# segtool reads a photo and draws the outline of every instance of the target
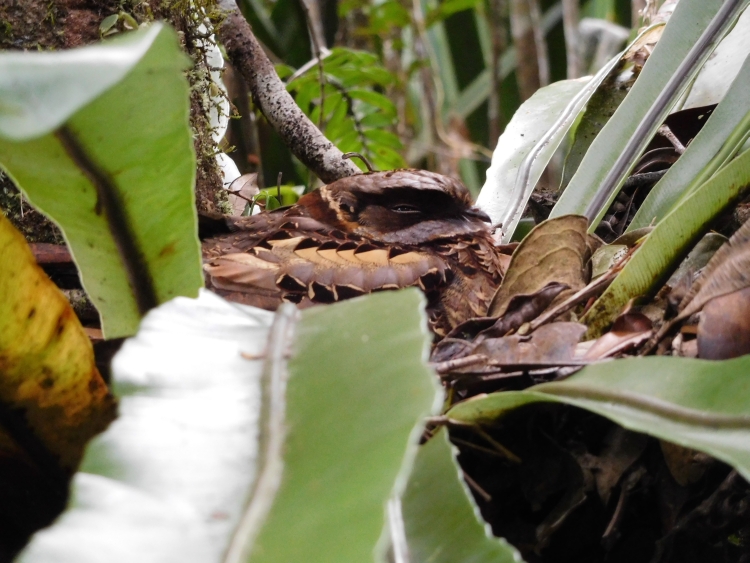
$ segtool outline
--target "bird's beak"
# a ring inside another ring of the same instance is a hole
[[[487,223],[491,223],[491,218],[483,211],[475,207],[469,207],[463,214],[468,218],[475,218]]]

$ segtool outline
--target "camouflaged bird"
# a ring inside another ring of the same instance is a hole
[[[471,317],[483,316],[502,278],[504,261],[493,243],[487,215],[473,207],[468,190],[457,180],[431,172],[416,170],[397,170],[364,174],[344,178],[303,196],[295,206],[233,220],[230,228],[235,232],[207,240],[203,247],[207,286],[230,300],[272,310],[285,301],[304,307],[319,303],[330,303],[372,292],[417,286],[427,295],[430,326],[437,336],[443,336],[453,327]]]

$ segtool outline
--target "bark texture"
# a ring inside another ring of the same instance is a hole
[[[232,1],[222,0],[220,4],[221,8],[230,10],[217,30],[219,40],[224,46],[231,63],[240,73],[249,87],[255,103],[295,156],[324,182],[329,183],[338,179],[360,173],[356,165],[343,157],[343,153],[329,141],[296,104],[277,74],[271,62],[254,36],[250,26]]]

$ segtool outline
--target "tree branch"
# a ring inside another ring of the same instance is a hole
[[[359,168],[352,162],[342,158],[342,152],[329,141],[296,104],[277,75],[273,66],[256,39],[249,24],[238,9],[234,0],[219,0],[219,7],[228,11],[225,19],[218,28],[217,35],[225,48],[229,59],[245,80],[256,104],[295,156],[324,182],[329,183],[338,179],[360,173]]]

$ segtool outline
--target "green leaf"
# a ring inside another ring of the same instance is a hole
[[[64,52],[30,53],[6,53],[0,56],[0,163],[33,204],[59,224],[82,273],[83,285],[102,316],[102,326],[108,338],[133,334],[143,313],[150,307],[179,295],[195,295],[202,284],[193,191],[195,157],[189,123],[189,89],[183,73],[188,61],[180,49],[174,30],[156,23],[146,30],[130,33],[108,43]]]
[[[400,3],[395,0],[388,0],[382,3],[372,6],[370,13],[368,32],[375,35],[385,32],[389,32],[395,27],[405,27],[411,23],[410,13]]]
[[[750,191],[750,151],[748,149],[673,209],[653,230],[607,289],[592,306],[581,321],[589,327],[587,338],[594,338],[603,332],[630,299],[647,296],[655,292],[688,253],[694,244],[704,233],[713,219],[730,205]]]
[[[53,526],[37,533],[19,558],[23,563],[60,562],[82,563],[139,561],[153,563],[175,559],[187,563],[220,562],[258,472],[259,457],[258,438],[260,411],[265,403],[261,395],[262,361],[243,358],[242,354],[258,356],[266,350],[273,313],[249,308],[241,308],[205,291],[197,300],[178,298],[153,310],[144,319],[137,335],[127,340],[113,362],[112,392],[119,398],[119,417],[106,431],[90,443],[80,472],[75,476],[70,505]],[[96,538],[96,549],[92,549],[91,538]]]
[[[112,14],[112,15],[105,17],[101,22],[99,26],[99,30],[100,34],[104,34],[115,26],[119,18],[119,14]]]
[[[123,79],[155,43],[165,41],[160,37],[162,26],[155,26],[149,30],[135,37],[131,34],[103,45],[62,52],[35,53],[17,52],[3,52],[0,63],[0,137],[17,141],[33,139],[50,132],[63,124],[71,115],[91,102]],[[165,65],[184,68],[187,61],[182,56]]]
[[[705,64],[691,85],[681,109],[687,109],[716,104],[722,100],[733,83],[742,65],[750,53],[750,11],[745,10],[734,27],[720,43],[713,54]]]
[[[364,117],[360,122],[362,126],[371,128],[384,127],[388,127],[392,125],[393,121],[390,117],[382,113],[374,113]]]
[[[750,128],[748,117],[750,113],[750,98],[746,95],[750,88],[750,57],[744,63],[724,99],[713,112],[705,125],[689,145],[684,153],[651,190],[628,227],[628,231],[650,225],[655,219],[659,221],[683,198],[688,195],[709,178],[723,165],[728,157],[732,157],[740,147],[746,134]],[[736,140],[730,143],[732,136]]]
[[[325,129],[326,136],[339,147],[342,138],[355,129],[355,122],[348,113],[346,103],[342,103],[337,108],[336,112],[330,117]]]
[[[372,162],[375,167],[380,170],[387,170],[405,167],[406,164],[401,154],[386,146],[381,145],[374,148],[372,158]]]
[[[206,291],[197,300],[177,299],[149,313],[137,336],[127,341],[113,363],[114,387],[120,398],[120,418],[89,447],[83,469],[75,478],[75,501],[54,526],[38,533],[20,559],[23,563],[125,561],[204,563],[224,561],[323,561],[330,563],[370,560],[385,522],[384,504],[392,494],[402,492],[422,429],[419,419],[439,407],[437,380],[424,361],[429,344],[421,293],[413,290],[377,294],[299,313],[293,306],[283,307],[277,314],[229,303]]]
[[[325,98],[323,98],[323,104],[320,108],[323,112],[323,114],[327,121],[339,110],[340,106],[344,106],[344,110],[346,110],[347,104],[340,92],[334,92],[330,93],[326,92]]]
[[[626,428],[707,453],[735,467],[746,479],[750,478],[750,394],[747,383],[747,374],[750,369],[750,355],[718,362],[675,357],[649,357],[610,361],[588,366],[567,380],[535,386],[525,391],[495,393],[459,404],[447,413],[450,418],[467,422],[486,422],[494,420],[511,409],[537,402],[559,402],[579,407],[603,416]]]
[[[345,73],[341,73],[338,75],[343,86],[348,89],[361,86],[368,83],[379,86],[386,86],[394,82],[394,76],[387,70],[379,66],[370,65],[354,68]]]
[[[479,3],[479,0],[445,0],[439,3],[437,7],[427,13],[425,20],[425,25],[428,27],[436,23],[444,20],[452,15],[461,11],[472,9]]]
[[[293,75],[295,71],[293,68],[288,65],[282,63],[278,63],[274,67],[279,78],[283,80]]]
[[[425,444],[420,447],[405,491],[401,499],[406,541],[410,560],[415,563],[452,563],[461,562],[484,563],[511,563],[521,561],[520,555],[504,540],[492,537],[487,525],[481,518],[468,490],[463,483],[445,431],[441,430]]]
[[[357,89],[348,90],[348,94],[351,98],[362,101],[378,108],[390,116],[395,117],[396,115],[396,108],[394,103],[386,96],[377,92],[371,90]]]
[[[623,70],[622,58],[619,64],[612,69],[606,78],[591,97],[581,115],[578,123],[575,128],[572,144],[566,155],[562,179],[560,186],[560,191],[564,190],[577,170],[591,144],[601,129],[608,121],[627,94],[627,90],[618,81],[618,76]]]
[[[487,179],[477,199],[477,205],[489,214],[494,224],[502,223],[503,239],[506,243],[513,233],[532,191],[548,162],[563,139],[591,93],[595,90],[605,73],[594,78],[560,81],[540,89],[521,106],[503,132],[494,151],[491,165],[487,172]]]
[[[343,135],[339,137],[337,145],[342,152],[362,152],[362,146],[359,133],[352,125],[351,129]],[[358,158],[353,160],[357,162]]]
[[[310,80],[306,81],[300,81],[302,80],[291,83],[296,90],[295,100],[299,107],[309,116],[312,110],[311,106],[314,99],[320,99],[320,88],[318,82]]]
[[[704,31],[712,30],[719,34],[739,16],[739,10],[746,0],[734,0],[725,4],[720,0],[687,0],[678,4],[658,43],[628,95],[595,139],[565,191],[551,213],[551,217],[569,214],[586,215],[591,221],[591,230],[596,227],[651,138],[666,117],[669,110],[710,53],[710,44],[702,43],[707,37]],[[720,15],[723,20],[719,26]]]
[[[258,202],[265,203],[268,197],[276,201],[278,207],[278,203],[282,206],[289,206],[296,203],[300,196],[289,186],[282,186],[279,188],[275,187],[265,188],[258,193],[257,200]],[[280,193],[281,197],[279,202],[279,193]]]
[[[395,150],[399,150],[402,149],[402,145],[397,135],[389,131],[378,129],[369,129],[364,132],[365,137],[374,142],[380,146],[388,147]]]
[[[393,490],[407,444],[411,444],[404,467],[410,467],[420,432],[413,431],[415,423],[435,405],[436,384],[423,359],[429,345],[421,309],[423,298],[418,291],[410,291],[374,294],[366,299],[346,301],[333,307],[307,309],[298,328],[295,355],[289,366],[291,377],[288,388],[288,437],[285,447],[286,470],[274,504],[249,559],[250,563],[299,561],[333,563],[371,560],[373,548],[383,528],[384,501]]]

